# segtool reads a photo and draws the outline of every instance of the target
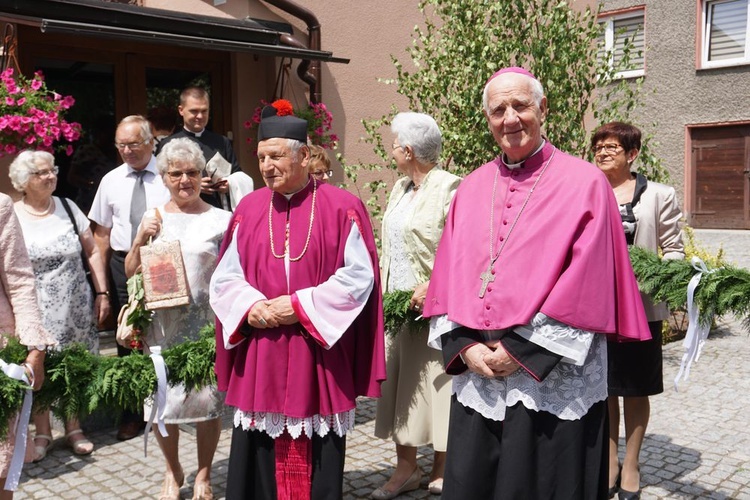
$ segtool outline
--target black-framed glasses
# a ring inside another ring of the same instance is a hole
[[[618,153],[621,149],[625,149],[621,145],[617,144],[600,144],[592,147],[592,151],[596,154],[601,154],[599,153],[605,152],[608,154],[614,155]]]
[[[319,171],[311,172],[311,175],[319,179],[329,178],[333,175],[333,171],[329,169],[330,170],[324,171]]]
[[[42,178],[42,177],[57,176],[59,172],[59,168],[56,166],[52,167],[54,168],[31,172],[31,174],[39,177]]]
[[[193,180],[197,179],[201,176],[201,172],[198,170],[192,170],[188,171],[167,171],[166,174],[170,179],[175,180],[180,180],[183,176],[187,176],[189,179]]]
[[[125,148],[129,148],[131,150],[136,150],[143,146],[147,141],[143,140],[145,141],[126,143],[114,143],[115,147],[119,150],[121,151],[125,149]]]

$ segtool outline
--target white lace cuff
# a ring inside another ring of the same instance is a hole
[[[530,324],[516,327],[514,331],[525,339],[553,353],[563,356],[562,362],[572,363],[577,366],[582,366],[589,351],[595,333],[577,329],[548,317],[542,313],[536,313]]]

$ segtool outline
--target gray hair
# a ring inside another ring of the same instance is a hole
[[[543,86],[540,81],[523,74],[518,74],[529,81],[532,97],[538,106],[540,106],[545,95]],[[483,90],[482,99],[482,105],[485,112],[489,114],[490,110],[488,108],[488,88],[490,84],[495,78],[491,78],[486,84]]]
[[[118,129],[123,125],[134,123],[139,124],[141,131],[141,139],[146,142],[150,142],[153,138],[153,136],[150,125],[148,121],[144,116],[140,115],[129,115],[124,118],[120,121],[118,125]]]
[[[293,161],[295,162],[299,161],[299,154],[303,146],[307,146],[307,144],[303,142],[299,141],[295,139],[287,139],[287,146],[290,151],[290,155]]]
[[[54,165],[54,157],[51,153],[44,151],[39,151],[25,150],[19,154],[9,167],[9,176],[13,186],[16,190],[23,193],[29,181],[31,175],[38,171],[37,160],[46,161],[52,168]]]
[[[156,159],[156,165],[159,172],[162,176],[166,173],[170,165],[175,162],[185,162],[195,166],[198,170],[203,171],[205,167],[206,162],[201,149],[198,144],[188,138],[183,137],[171,140],[164,145],[161,150]]]
[[[426,114],[413,112],[401,112],[394,117],[391,123],[391,130],[397,137],[400,145],[403,147],[409,146],[413,151],[415,158],[419,161],[426,164],[433,164],[437,163],[441,152],[442,135],[436,121],[430,116]]]

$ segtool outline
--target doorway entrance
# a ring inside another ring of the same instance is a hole
[[[690,130],[691,144],[691,170],[693,177],[692,210],[688,221],[691,226],[698,228],[729,229],[750,229],[750,125],[727,126],[694,128]]]
[[[61,94],[74,96],[76,102],[65,117],[82,125],[82,138],[75,146],[75,153],[70,157],[58,152],[56,159],[60,172],[56,194],[73,199],[86,214],[89,209],[101,177],[122,162],[113,144],[116,125],[123,117],[133,114],[148,116],[149,112],[159,108],[173,113],[174,127],[181,125],[177,109],[180,91],[188,85],[201,85],[211,93],[212,115],[208,128],[220,133],[226,133],[230,121],[228,92],[229,53],[138,43],[127,43],[57,34],[42,34],[36,27],[18,26],[19,63],[24,74],[42,70],[49,88]]]

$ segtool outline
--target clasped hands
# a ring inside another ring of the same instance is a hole
[[[273,328],[283,325],[291,325],[299,321],[293,309],[290,295],[283,295],[274,299],[260,300],[253,305],[247,315],[247,322],[251,327],[260,329]]]
[[[499,340],[486,341],[488,342],[474,344],[465,350],[462,354],[463,359],[469,369],[473,372],[485,377],[491,378],[506,377],[517,371],[521,366],[510,357],[501,344]]]

